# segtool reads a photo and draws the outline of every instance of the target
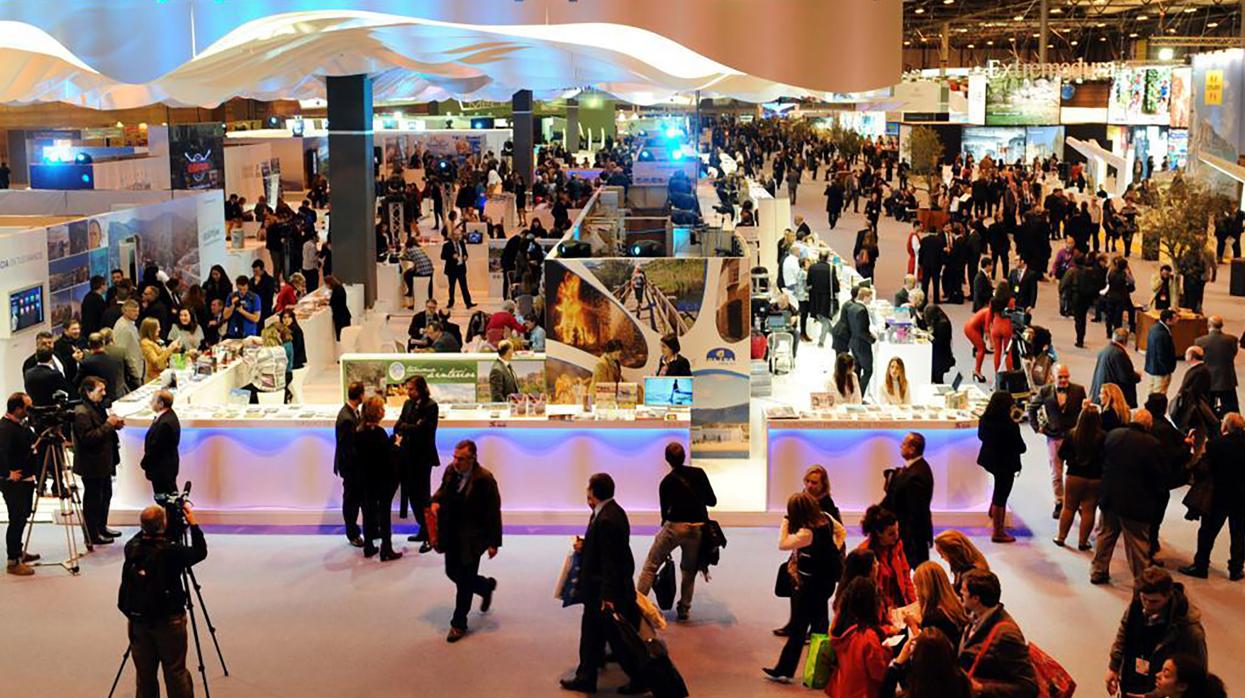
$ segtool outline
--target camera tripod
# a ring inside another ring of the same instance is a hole
[[[93,551],[94,547],[82,513],[82,505],[78,485],[69,469],[64,437],[57,425],[46,427],[36,441],[36,449],[43,447],[43,458],[36,485],[35,497],[28,523],[23,549],[28,549],[40,503],[39,492],[51,474],[53,491],[58,501],[58,509],[52,512],[52,523],[56,523],[58,517],[64,527],[66,538],[68,557],[59,563],[36,561],[35,565],[60,565],[76,576],[81,571],[77,561],[83,557],[72,531],[75,520],[82,530],[87,551]]]
[[[182,570],[181,581],[186,597],[188,612],[198,665],[198,671],[202,678],[205,696],[210,697],[210,689],[204,661],[194,601],[197,597],[199,608],[202,613],[225,677],[230,676],[218,640],[215,627],[212,622],[203,598],[201,587],[191,566]],[[131,647],[127,645],[107,698],[112,698],[131,653]],[[188,529],[184,528],[181,537],[183,545],[188,545]],[[190,594],[193,589],[194,597]]]

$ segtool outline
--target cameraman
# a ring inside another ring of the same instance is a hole
[[[188,639],[186,625],[187,590],[182,577],[186,569],[205,559],[207,555],[206,541],[189,505],[183,502],[180,510],[192,536],[189,549],[179,541],[166,537],[168,514],[163,506],[155,505],[145,508],[140,515],[141,532],[127,542],[117,606],[129,620],[128,631],[129,647],[136,672],[137,697],[159,696],[157,674],[162,665],[168,698],[189,698],[193,696],[192,678],[185,665]]]
[[[122,533],[106,526],[112,493],[112,478],[116,473],[116,467],[119,460],[119,438],[117,433],[124,425],[124,419],[114,414],[108,414],[104,407],[107,386],[102,379],[89,375],[81,384],[82,403],[74,408],[72,431],[74,450],[74,472],[82,478],[84,489],[82,504],[82,514],[92,545],[109,544]]]
[[[25,553],[22,546],[22,536],[33,505],[37,469],[34,457],[35,434],[27,424],[26,419],[32,400],[26,393],[17,392],[9,396],[5,415],[0,421],[0,473],[3,477],[0,486],[8,513],[8,525],[6,533],[7,561],[7,573],[19,576],[29,576],[34,574],[34,569],[25,563],[37,561],[40,556]]]

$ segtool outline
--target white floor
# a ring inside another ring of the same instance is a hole
[[[232,675],[225,679],[207,647],[212,694],[226,698],[271,696],[558,695],[553,679],[574,667],[578,609],[560,609],[550,596],[567,544],[567,532],[509,533],[502,554],[484,570],[502,581],[494,611],[488,617],[471,616],[476,633],[452,648],[442,641],[453,595],[436,558],[412,556],[386,565],[364,560],[337,535],[293,535],[286,532],[240,533],[222,529],[210,532],[211,553],[198,572]],[[1101,680],[1116,624],[1129,596],[1121,550],[1113,567],[1115,586],[1088,585],[1088,555],[1052,546],[1051,494],[1044,445],[1030,434],[1028,454],[1011,503],[1018,521],[1032,533],[1010,547],[990,544],[982,528],[970,531],[1002,579],[1004,601],[1029,637],[1066,665],[1081,684],[1080,696],[1104,695]],[[0,579],[0,617],[10,629],[0,647],[5,696],[104,696],[125,645],[123,619],[114,609],[121,551],[117,544],[88,556],[77,579],[56,568],[41,568],[33,579]],[[710,584],[700,583],[691,625],[672,627],[665,637],[695,696],[807,695],[802,688],[770,685],[759,678],[759,667],[773,663],[780,645],[768,632],[785,619],[785,601],[771,596],[773,574],[780,560],[773,529],[729,529],[730,542]],[[1204,614],[1212,669],[1226,680],[1230,691],[1245,689],[1237,630],[1245,620],[1242,587],[1225,579],[1226,530],[1216,549],[1210,581],[1181,579]],[[1042,284],[1037,322],[1055,330],[1057,348],[1078,382],[1089,383],[1095,353],[1104,343],[1102,325],[1091,325],[1088,349],[1072,349],[1071,321],[1056,317],[1053,284]],[[727,510],[756,511],[763,506],[765,475],[754,462],[706,463]],[[826,230],[820,183],[805,183],[796,209],[836,250],[849,250],[863,217],[849,213],[834,231]],[[803,344],[795,373],[775,379],[775,397],[795,400],[830,367],[831,353]],[[901,277],[905,226],[883,219],[877,283],[884,298],[892,294]],[[1183,508],[1173,502],[1162,538],[1169,569],[1192,558],[1196,527],[1182,519]],[[1240,303],[1226,295],[1226,275],[1206,292],[1208,310],[1226,315],[1232,333],[1242,330]],[[959,329],[968,315],[968,306],[947,306],[956,331],[957,369],[968,373],[970,356]],[[43,525],[36,532],[33,549],[56,558],[65,547],[60,532]],[[638,529],[631,540],[638,562],[643,559],[652,529]],[[1134,261],[1139,288],[1146,287],[1154,264]],[[129,668],[117,695],[132,696]],[[607,691],[622,680],[610,673],[600,683]],[[336,377],[322,376],[326,392]],[[404,332],[407,320],[394,318]]]

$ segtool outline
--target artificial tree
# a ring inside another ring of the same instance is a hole
[[[1232,209],[1230,201],[1200,182],[1177,176],[1165,187],[1155,188],[1153,204],[1142,208],[1137,219],[1138,229],[1142,236],[1142,258],[1148,260],[1157,260],[1161,256],[1174,262],[1181,260],[1190,251],[1205,248],[1208,242],[1208,229],[1211,223]]]

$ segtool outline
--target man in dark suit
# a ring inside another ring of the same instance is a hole
[[[414,315],[408,328],[408,348],[427,348],[432,343],[424,336],[424,332],[429,320],[439,320],[443,322],[448,320],[448,314],[438,310],[438,301],[430,296],[425,303],[425,309]]]
[[[90,291],[83,298],[80,308],[80,314],[82,326],[82,333],[87,336],[103,327],[102,321],[103,315],[107,307],[103,294],[106,282],[103,276],[97,275],[90,278]]]
[[[1063,364],[1058,364],[1052,368],[1056,381],[1041,388],[1035,398],[1029,402],[1028,409],[1030,423],[1037,432],[1046,436],[1048,447],[1052,489],[1055,501],[1053,517],[1057,519],[1061,513],[1064,496],[1064,463],[1058,452],[1063,441],[1075,427],[1086,398],[1085,387],[1071,382],[1069,368]]]
[[[152,485],[154,495],[169,494],[176,494],[178,490],[177,477],[179,470],[179,449],[181,429],[179,420],[172,408],[174,400],[172,393],[166,390],[160,390],[152,397],[151,408],[156,415],[145,435],[144,452],[141,462],[141,466]]]
[[[918,265],[921,271],[921,282],[922,290],[928,302],[941,303],[941,275],[948,244],[945,234],[938,232],[930,232],[921,239],[918,252]]]
[[[1234,363],[1238,348],[1237,337],[1223,332],[1224,321],[1221,316],[1215,315],[1208,318],[1208,334],[1198,338],[1194,343],[1203,349],[1205,362],[1211,374],[1212,384],[1210,395],[1216,415],[1221,418],[1228,413],[1239,411],[1239,403],[1236,393],[1238,383]]]
[[[109,404],[120,397],[119,390],[124,389],[124,364],[106,353],[104,339],[99,332],[90,335],[87,339],[87,354],[78,365],[76,377],[76,387],[81,385],[82,381],[88,376],[94,376],[106,381],[106,394]]]
[[[516,375],[511,365],[514,352],[512,343],[508,340],[504,340],[499,343],[497,351],[498,358],[494,362],[489,373],[490,401],[494,403],[506,402],[511,394],[517,394],[520,390]]]
[[[1235,412],[1229,414],[1223,419],[1220,436],[1209,441],[1206,448],[1206,458],[1209,463],[1213,485],[1213,497],[1211,511],[1203,514],[1199,528],[1197,549],[1193,564],[1179,569],[1183,574],[1207,579],[1214,544],[1225,522],[1229,525],[1230,549],[1228,564],[1230,581],[1245,580],[1245,469],[1242,465],[1241,455],[1245,450],[1245,418]]]
[[[818,346],[823,346],[831,325],[831,320],[837,309],[837,299],[839,288],[837,276],[828,261],[830,252],[822,250],[818,256],[818,260],[809,267],[807,277],[809,312],[819,323],[820,331]]]
[[[107,390],[102,380],[95,378],[86,378],[81,387],[82,402],[74,408],[74,418],[71,430],[75,456],[72,470],[83,480],[82,509],[83,523],[92,545],[108,544],[122,533],[106,527],[112,494],[112,482],[119,459],[119,439],[117,433],[124,425],[124,420],[116,415],[109,415],[102,404]]]
[[[1185,360],[1187,368],[1177,391],[1177,396],[1185,392],[1189,386],[1195,385],[1200,381],[1213,384],[1213,380],[1210,376],[1209,368],[1204,361],[1204,349],[1196,344],[1187,349],[1185,353]],[[1176,410],[1177,404],[1173,401],[1171,417],[1176,418]],[[1203,374],[1206,378],[1200,378]]]
[[[1140,376],[1134,368],[1126,346],[1129,334],[1127,327],[1115,329],[1111,342],[1098,353],[1091,390],[1094,399],[1098,399],[1104,384],[1113,383],[1120,387],[1130,408],[1137,408],[1137,385],[1140,381]]]
[[[598,473],[590,477],[587,490],[587,502],[593,513],[583,540],[575,543],[581,555],[579,589],[583,604],[579,650],[579,663],[573,678],[559,680],[563,689],[595,694],[598,669],[604,664],[606,641],[610,643],[630,681],[618,690],[623,694],[639,694],[645,692],[634,658],[622,650],[612,612],[616,612],[626,621],[637,628],[641,619],[633,583],[634,561],[629,542],[630,530],[627,514],[614,499],[615,482],[608,474]]]
[[[364,384],[358,380],[348,385],[347,400],[338,413],[335,424],[335,448],[333,472],[342,479],[342,514],[346,529],[346,537],[354,547],[364,547],[359,521],[363,497],[363,483],[355,463],[354,442],[360,416],[359,412],[364,396]]]
[[[1008,277],[1009,285],[1014,293],[1017,307],[1022,309],[1029,315],[1036,306],[1038,297],[1038,281],[1041,275],[1029,268],[1027,261],[1021,255]]]
[[[933,542],[931,506],[934,484],[932,470],[923,456],[925,448],[925,437],[917,432],[909,432],[900,444],[900,455],[905,461],[905,466],[888,472],[882,506],[894,513],[898,520],[901,539],[907,560],[914,567],[929,559],[929,549]]]
[[[833,177],[831,182],[825,189],[824,194],[826,198],[826,210],[828,218],[829,228],[834,229],[841,214],[843,209],[845,196],[844,189],[838,177]]]
[[[1149,529],[1156,517],[1159,503],[1167,490],[1162,445],[1152,434],[1153,416],[1144,409],[1135,411],[1130,425],[1110,430],[1105,440],[1100,505],[1101,512],[1094,556],[1091,566],[1091,584],[1109,583],[1109,567],[1117,541],[1123,535],[1127,561],[1135,579],[1152,562],[1150,558]]]
[[[1160,393],[1166,396],[1177,362],[1176,349],[1170,328],[1170,325],[1177,313],[1171,308],[1165,308],[1160,313],[1160,320],[1150,328],[1147,337],[1147,345],[1145,355],[1144,371],[1150,378],[1150,393]]]
[[[870,318],[868,306],[874,296],[872,287],[859,287],[855,303],[844,307],[843,312],[847,314],[849,334],[849,348],[857,364],[857,369],[860,373],[860,385],[862,390],[867,390],[873,371],[873,344],[876,340],[870,328]]]
[[[455,287],[456,283],[461,289],[463,299],[469,309],[476,306],[471,300],[467,278],[468,250],[461,233],[458,229],[451,229],[449,238],[442,246],[441,258],[445,264],[444,269],[448,280],[449,292],[449,301],[446,308],[453,308],[455,303]]]
[[[51,366],[63,376],[67,376],[67,372],[64,365],[56,354],[55,349],[55,338],[50,331],[40,331],[36,336],[35,347],[35,351],[24,360],[22,366],[22,370],[23,374],[38,364],[37,353],[40,348],[48,348],[52,353]]]
[[[445,555],[446,574],[456,585],[456,602],[447,642],[453,643],[462,639],[467,631],[467,617],[474,595],[481,596],[480,612],[488,612],[498,583],[495,578],[486,578],[478,574],[481,558],[487,550],[490,559],[495,557],[502,542],[502,523],[499,491],[494,475],[477,462],[477,448],[474,441],[464,440],[456,444],[452,466],[445,469],[441,486],[433,496],[431,508],[437,517],[440,546]]]
[[[53,353],[51,347],[41,346],[35,353],[35,365],[23,373],[24,379],[25,391],[31,398],[35,407],[53,405],[55,393],[62,391],[71,396],[73,392],[72,386],[55,366]]]

